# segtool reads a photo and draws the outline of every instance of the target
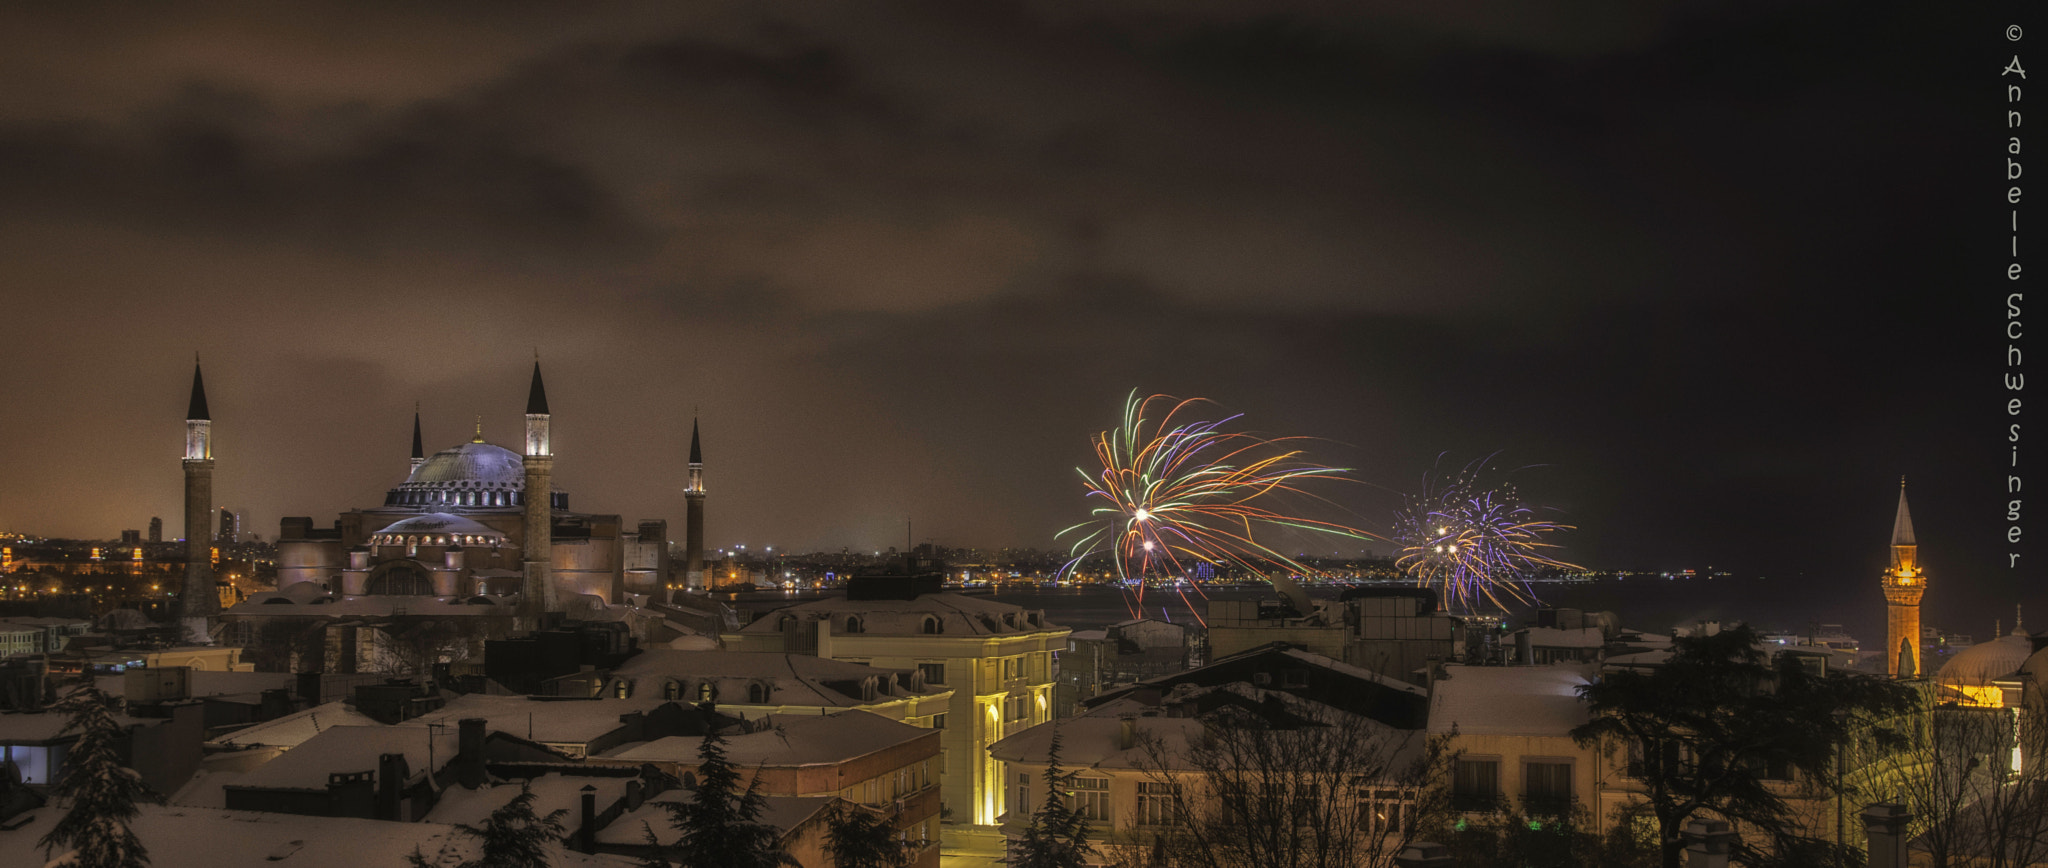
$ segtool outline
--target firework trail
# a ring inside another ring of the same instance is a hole
[[[1395,564],[1420,585],[1436,588],[1446,607],[1475,611],[1482,599],[1505,612],[1509,601],[1525,605],[1537,602],[1527,580],[1532,573],[1547,569],[1580,569],[1554,556],[1557,545],[1548,541],[1550,536],[1573,526],[1540,519],[1536,510],[1522,502],[1511,483],[1488,484],[1484,478],[1490,458],[1474,462],[1449,481],[1425,481],[1425,494],[1413,497],[1397,519],[1396,536],[1402,547]]]
[[[1077,469],[1095,506],[1091,520],[1061,531],[1059,536],[1077,535],[1062,573],[1070,575],[1091,557],[1107,557],[1121,583],[1131,590],[1130,609],[1139,612],[1147,585],[1171,581],[1185,603],[1189,587],[1202,594],[1192,577],[1198,563],[1262,565],[1309,576],[1316,572],[1269,546],[1259,537],[1288,529],[1359,539],[1380,539],[1365,531],[1284,511],[1279,503],[1291,494],[1329,503],[1303,488],[1324,480],[1343,480],[1346,470],[1309,463],[1290,443],[1301,437],[1269,438],[1221,429],[1241,417],[1234,415],[1214,421],[1184,421],[1190,410],[1209,401],[1154,395],[1139,401],[1135,390],[1127,401],[1121,426],[1094,438],[1100,470]]]

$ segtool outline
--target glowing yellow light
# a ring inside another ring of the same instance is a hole
[[[1448,527],[1438,527],[1437,531],[1439,535],[1448,534]]]
[[[1149,519],[1152,514],[1146,509],[1141,507],[1136,510],[1134,514],[1135,519],[1139,521],[1145,521]]]

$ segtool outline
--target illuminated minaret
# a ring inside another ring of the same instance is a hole
[[[1891,542],[1891,567],[1883,574],[1882,585],[1888,607],[1886,655],[1888,674],[1896,678],[1911,678],[1923,675],[1921,653],[1920,602],[1925,589],[1926,578],[1917,561],[1917,547],[1902,478],[1900,495]]]
[[[551,576],[551,541],[552,530],[551,479],[553,459],[550,442],[550,416],[539,364],[536,358],[525,419],[524,465],[524,578],[518,614],[521,628],[537,629],[543,614],[557,610]]]
[[[180,602],[181,614],[186,620],[188,638],[206,642],[207,628],[206,618],[219,612],[219,601],[214,582],[210,547],[213,540],[212,478],[215,465],[211,451],[211,422],[197,358],[186,424],[187,428],[183,464],[185,483],[185,543],[187,562]]]
[[[417,404],[416,405],[414,428],[412,439],[412,449],[409,468],[409,478],[412,473],[416,473],[425,462],[419,412]]]
[[[687,507],[686,522],[686,587],[690,589],[705,588],[703,552],[703,510],[706,493],[703,482],[702,455],[697,421],[693,418],[692,438],[689,452],[688,477],[685,491]]]

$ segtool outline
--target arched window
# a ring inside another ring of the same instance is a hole
[[[682,685],[680,681],[670,680],[666,682],[664,689],[664,699],[671,700],[680,699],[682,691]]]
[[[769,690],[766,685],[757,683],[749,685],[748,696],[748,700],[750,704],[765,704],[768,700]]]
[[[709,680],[700,683],[698,691],[698,701],[701,703],[707,703],[714,702],[716,698],[716,690],[715,685]]]
[[[922,632],[926,634],[938,634],[942,633],[942,623],[937,617],[927,616],[923,619],[922,626]]]
[[[844,632],[848,634],[858,634],[864,632],[861,619],[857,616],[850,616],[846,619]]]
[[[630,690],[630,682],[624,679],[620,679],[615,682],[614,691],[614,697],[620,699],[629,698]]]

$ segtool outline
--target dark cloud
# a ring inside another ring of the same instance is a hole
[[[39,458],[0,469],[0,527],[103,536],[176,511],[175,443],[186,359],[202,348],[220,417],[222,501],[249,509],[252,526],[374,502],[400,471],[412,403],[424,405],[430,441],[511,437],[531,352],[540,347],[559,409],[563,480],[581,507],[673,517],[691,412],[704,415],[716,541],[794,546],[893,545],[906,515],[946,542],[1041,545],[1082,514],[1070,475],[1131,390],[1208,397],[1262,431],[1314,435],[1327,461],[1359,468],[1345,508],[1378,517],[1442,455],[1547,465],[1523,485],[1583,526],[1574,553],[1595,563],[1786,570],[1850,597],[1870,578],[1897,473],[1924,478],[1929,562],[1981,574],[1987,600],[2012,587],[1981,517],[1997,457],[1980,309],[1942,295],[1996,258],[1996,213],[1971,211],[1988,164],[1973,131],[1995,112],[1977,76],[1981,21],[1892,3],[1421,4],[1107,1],[1103,3],[623,4],[569,14],[548,6],[164,4],[113,15],[93,4],[8,9],[0,25],[0,277],[8,307],[0,401],[25,423],[0,427],[0,451]]]

